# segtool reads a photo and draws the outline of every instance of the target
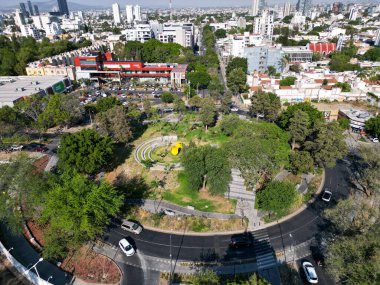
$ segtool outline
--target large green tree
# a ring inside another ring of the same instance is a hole
[[[215,122],[216,116],[216,108],[214,103],[211,98],[204,98],[202,102],[200,113],[199,112],[200,119],[203,123],[205,125],[206,131],[211,124],[212,126]]]
[[[161,95],[161,101],[164,103],[173,103],[174,99],[174,95],[170,92],[163,92]]]
[[[324,118],[322,112],[321,112],[316,108],[309,103],[303,102],[302,103],[298,103],[293,105],[288,106],[286,110],[280,114],[279,119],[280,123],[283,128],[288,129],[290,123],[290,119],[293,117],[296,110],[300,110],[307,113],[309,117],[310,127],[308,128],[313,129],[318,125],[324,122]]]
[[[291,119],[290,117],[288,130],[292,140],[292,150],[294,150],[296,143],[304,143],[307,137],[310,133],[309,125],[310,127],[309,117],[307,113],[301,110],[296,110],[294,113],[292,118]]]
[[[293,184],[289,182],[283,181],[284,182],[276,181],[270,181],[264,188],[257,192],[256,197],[256,204],[259,210],[269,211],[273,215],[278,218],[286,215],[293,204],[296,200],[298,194],[297,193]]]
[[[308,173],[313,171],[314,166],[314,162],[309,152],[305,151],[296,151],[290,155],[290,167],[291,171],[295,174],[302,173]]]
[[[365,128],[366,132],[367,132],[372,135],[376,137],[379,137],[380,135],[380,115],[378,115],[378,116],[371,118],[365,122]]]
[[[227,76],[227,86],[235,93],[241,93],[247,91],[246,78],[246,73],[240,68],[236,68],[229,72]]]
[[[59,165],[60,168],[65,171],[77,171],[81,173],[86,173],[90,174],[95,172],[106,166],[113,151],[113,147],[111,139],[108,137],[103,137],[93,130],[87,129],[72,134],[68,133],[63,135],[60,144],[60,148],[58,149]]]
[[[99,113],[96,117],[95,123],[96,127],[96,131],[103,136],[108,136],[112,138],[117,142],[121,142],[126,143],[131,139],[132,133],[128,116],[126,111],[123,106],[116,106],[111,109],[105,112]]]
[[[313,140],[305,142],[305,149],[309,151],[313,157],[314,161],[320,165],[325,165],[329,167],[333,167],[336,163],[336,159],[342,159],[347,153],[347,147],[346,143],[344,139],[343,131],[337,122],[333,122],[327,124],[321,125],[317,127],[312,136]]]
[[[232,71],[239,68],[245,72],[246,74],[248,70],[248,65],[247,58],[235,57],[231,59],[228,64],[226,70],[227,75]]]
[[[256,115],[257,120],[258,119],[260,115],[264,115],[264,117],[270,121],[273,121],[277,119],[281,106],[280,98],[275,94],[270,92],[265,92],[261,90],[257,90],[259,91],[255,91],[251,98],[251,106],[250,110],[251,114]]]
[[[115,97],[105,97],[99,99],[96,104],[96,108],[97,112],[105,112],[113,108],[114,106],[121,105],[121,102]]]
[[[211,78],[209,74],[205,71],[194,71],[196,72],[191,72],[186,75],[188,80],[190,81],[191,87],[196,88],[203,89],[207,88],[211,80]]]
[[[184,168],[184,171],[189,182],[190,187],[194,190],[198,190],[202,187],[205,188],[207,187],[211,194],[215,195],[218,194],[222,194],[226,192],[231,178],[230,169],[226,155],[222,149],[213,147],[206,145],[208,146],[194,147],[187,148],[184,153],[181,161]]]
[[[104,181],[99,183],[90,180],[84,176],[77,174],[71,176],[64,174],[60,179],[45,195],[45,201],[39,222],[48,225],[48,234],[49,238],[44,247],[44,256],[51,258],[62,257],[62,252],[55,249],[61,250],[73,247],[78,247],[84,242],[92,240],[104,232],[105,227],[110,221],[110,217],[116,215],[123,202],[123,197],[119,195],[114,187]]]

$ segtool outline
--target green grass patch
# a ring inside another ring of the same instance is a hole
[[[178,180],[180,185],[176,190],[168,191],[164,192],[162,196],[164,200],[184,207],[189,206],[193,206],[197,210],[207,212],[217,212],[226,213],[226,211],[220,208],[218,203],[205,199],[200,198],[199,192],[197,191],[190,190],[186,177],[182,171],[178,175]],[[231,201],[233,204],[233,212],[236,205],[236,201]]]

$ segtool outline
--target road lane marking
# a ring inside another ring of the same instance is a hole
[[[317,219],[321,218],[318,216],[315,217],[311,220],[294,230],[290,231],[286,233],[284,233],[281,235],[273,237],[269,236],[270,240],[275,239],[281,238],[290,234],[291,233],[297,232],[298,231],[305,226],[306,226],[311,223]]]

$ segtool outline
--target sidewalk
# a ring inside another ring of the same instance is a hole
[[[7,248],[10,249],[10,254],[22,264],[23,266],[28,267],[36,263],[40,257],[40,256],[35,250],[28,242],[23,235],[12,235],[9,231],[4,225],[0,225],[2,235],[1,237],[2,241]],[[38,264],[37,270],[41,278],[47,280],[51,276],[50,282],[55,285],[64,285],[69,284],[72,278],[72,275],[65,272],[59,268],[55,265],[49,262],[44,260]]]

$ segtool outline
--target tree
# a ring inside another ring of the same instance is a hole
[[[105,112],[99,113],[96,117],[95,123],[97,132],[104,137],[108,136],[112,138],[117,142],[121,142],[126,143],[130,140],[132,136],[132,132],[130,126],[129,119],[125,109],[123,106],[116,106],[111,109]]]
[[[214,34],[215,34],[215,36],[217,39],[226,38],[226,30],[222,29],[217,29]]]
[[[150,116],[152,112],[151,111],[151,104],[149,99],[145,98],[143,101],[143,108],[145,113],[148,117]]]
[[[97,112],[105,112],[117,105],[121,105],[121,102],[115,97],[105,97],[101,98],[97,101],[96,106]]]
[[[380,234],[380,228],[378,224],[375,224],[369,231],[353,236],[341,236],[337,238],[328,245],[325,262],[326,263],[326,267],[332,276],[334,276],[337,282],[350,285],[361,284],[378,284],[380,271],[378,264],[380,264],[380,239],[378,238]]]
[[[350,120],[348,118],[342,117],[338,119],[338,122],[340,126],[343,130],[349,130],[350,128]]]
[[[205,98],[202,103],[200,113],[200,119],[203,123],[205,126],[207,132],[208,126],[215,124],[216,111],[216,108],[214,102],[209,98]]]
[[[289,70],[294,72],[296,73],[300,73],[301,69],[301,66],[298,64],[294,64],[290,66],[289,69]],[[291,85],[293,85],[292,83]]]
[[[180,113],[182,113],[186,111],[186,107],[185,103],[180,96],[176,95],[175,97],[174,95],[174,100],[173,104],[174,110]]]
[[[62,170],[69,171],[76,171],[89,174],[93,173],[99,170],[107,164],[110,156],[113,152],[113,148],[111,140],[109,137],[103,137],[93,130],[87,129],[72,134],[68,133],[63,135],[61,140],[60,147],[58,150],[59,166]]]
[[[271,181],[261,190],[257,192],[256,197],[256,202],[257,208],[274,214],[274,216],[278,218],[283,216],[287,214],[289,210],[295,201],[298,195],[293,184],[289,182],[283,181]]]
[[[305,151],[296,151],[290,155],[290,164],[292,173],[296,174],[301,173],[308,173],[313,171],[314,166],[314,162],[309,152]]]
[[[253,96],[251,98],[251,106],[250,111],[252,115],[255,114],[257,119],[258,119],[260,115],[264,115],[264,117],[271,121],[272,121],[276,120],[279,112],[281,108],[281,104],[280,99],[276,94],[269,92],[265,92],[261,90],[259,90],[254,92]]]
[[[238,69],[233,69],[227,76],[227,84],[228,88],[230,88],[232,92],[237,93],[241,93],[247,91],[246,78],[246,73],[240,68],[236,68]]]
[[[227,114],[229,114],[231,112],[232,98],[232,92],[228,90],[229,91],[226,91],[222,98],[221,107],[221,109],[222,113]]]
[[[329,167],[333,167],[336,163],[336,159],[342,159],[347,153],[347,147],[346,143],[344,139],[343,131],[337,122],[333,122],[327,124],[318,126],[312,135],[314,139],[310,141],[305,142],[305,149],[309,151],[314,159],[314,161],[320,165],[325,165]]]
[[[380,61],[380,49],[379,47],[375,47],[366,51],[362,57],[363,60],[374,61]]]
[[[215,271],[211,270],[203,270],[205,271],[201,271],[196,274],[192,276],[191,280],[191,284],[194,285],[206,285],[204,284],[211,285],[216,285],[220,284],[219,278]]]
[[[302,111],[303,110],[296,110],[293,116],[289,121],[289,125],[288,129],[292,140],[292,150],[294,150],[296,143],[296,142],[303,143],[306,139],[310,132],[309,126],[310,126],[309,118],[307,113]]]
[[[290,76],[286,77],[280,81],[280,86],[289,86],[294,85],[297,78],[295,77]]]
[[[172,93],[170,92],[163,92],[161,95],[161,101],[164,103],[173,103],[174,99],[174,97]]]
[[[226,192],[231,178],[230,170],[227,158],[223,150],[219,148],[215,148],[207,145],[205,146],[187,148],[182,157],[181,161],[184,168],[184,171],[188,180],[191,190],[198,191],[201,187],[205,188],[207,187],[211,194],[215,195],[218,194],[222,194]]]
[[[351,85],[345,82],[339,82],[337,83],[333,86],[341,88],[342,90],[342,92],[350,92],[351,90]]]
[[[60,241],[60,247],[79,247],[82,243],[93,239],[103,233],[106,225],[110,222],[110,218],[118,213],[119,209],[123,202],[123,197],[117,193],[116,189],[105,181],[97,183],[79,174],[75,174],[71,176],[64,174],[59,181],[44,195],[46,199],[39,222],[43,224],[49,224],[49,234],[56,238],[48,240],[44,247],[44,256],[48,258],[56,258],[57,250],[50,250],[51,246],[56,247],[57,243],[52,240],[56,240]]]
[[[248,277],[248,280],[246,280],[247,278],[242,278],[239,280],[238,281],[236,280],[232,282],[231,281],[227,281],[227,285],[270,285],[270,283],[255,273],[254,274]]]
[[[248,69],[248,65],[247,58],[235,57],[229,61],[229,62],[226,69],[226,73],[227,75],[235,69],[240,69],[245,73],[247,73]]]
[[[307,113],[309,118],[310,126],[311,131],[313,129],[318,125],[324,122],[324,118],[322,112],[321,112],[316,108],[309,103],[304,102],[300,103],[299,103],[289,106],[284,112],[283,111],[279,117],[279,119],[280,123],[283,128],[287,129],[289,128],[290,120],[294,115],[294,113],[298,110],[300,110]]]
[[[268,68],[267,72],[269,76],[275,76],[277,72],[276,68],[273,66],[268,66]]]
[[[224,116],[220,126],[222,133],[228,136],[230,136],[234,134],[238,129],[237,127],[239,126],[240,120],[238,116],[233,114],[232,115]]]
[[[203,99],[197,95],[194,96],[189,99],[189,105],[194,108],[195,106],[195,108],[199,108],[201,107],[203,103]]]
[[[362,146],[358,149],[363,160],[360,169],[360,177],[359,181],[364,188],[364,191],[367,197],[374,196],[376,197],[380,192],[380,178],[379,174],[380,170],[380,146],[376,145],[377,146]]]
[[[365,122],[365,128],[366,132],[367,132],[372,135],[376,137],[379,137],[380,135],[380,115],[378,115],[378,116],[371,118]]]
[[[320,61],[322,57],[322,55],[318,52],[313,52],[312,56],[312,60],[313,62]]]
[[[186,75],[188,80],[190,81],[191,87],[196,88],[204,89],[207,88],[211,80],[211,78],[209,74],[205,71],[194,71],[196,72],[191,72]]]

